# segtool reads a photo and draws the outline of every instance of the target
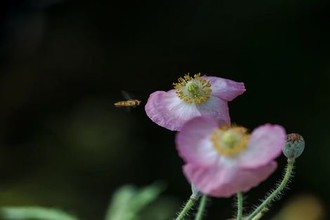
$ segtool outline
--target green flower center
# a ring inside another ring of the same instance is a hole
[[[210,97],[212,91],[211,87],[211,83],[207,80],[200,77],[200,74],[195,74],[194,77],[189,76],[189,74],[186,74],[183,78],[181,77],[179,78],[177,83],[173,83],[174,87],[179,98],[187,103],[193,103],[200,104],[206,102]]]
[[[219,128],[211,134],[211,141],[214,147],[218,153],[224,156],[228,156],[232,157],[238,155],[239,153],[247,148],[247,144],[250,136],[245,128],[241,127],[234,127],[230,128],[226,127],[221,127],[223,128]]]

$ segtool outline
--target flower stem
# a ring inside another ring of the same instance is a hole
[[[288,162],[286,167],[284,176],[282,180],[275,190],[256,208],[247,218],[247,220],[254,220],[257,215],[258,215],[258,218],[262,217],[260,215],[264,214],[268,209],[268,205],[280,195],[282,191],[286,186],[291,177],[294,166],[295,159],[288,159],[287,163]]]
[[[181,211],[178,215],[176,219],[177,220],[184,220],[184,218],[192,208],[195,204],[198,199],[194,196],[191,196]]]
[[[205,209],[207,201],[207,196],[205,195],[203,195],[200,202],[198,209],[198,211],[195,217],[195,220],[202,220],[202,219]]]
[[[237,192],[237,220],[242,220],[243,212],[243,195],[240,191],[238,194]]]

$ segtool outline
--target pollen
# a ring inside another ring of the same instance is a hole
[[[240,152],[244,151],[247,147],[250,135],[247,133],[247,129],[243,127],[230,127],[227,126],[219,128],[211,134],[211,141],[213,145],[213,146],[220,155],[229,157],[233,157],[237,156]]]
[[[187,103],[191,103],[200,104],[206,102],[210,97],[212,91],[211,87],[211,83],[207,80],[201,77],[200,74],[195,74],[192,78],[189,74],[189,73],[182,77],[179,78],[177,83],[173,83],[177,96],[182,100]]]

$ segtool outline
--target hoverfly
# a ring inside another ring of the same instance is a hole
[[[122,91],[122,95],[128,100],[119,101],[114,103],[114,106],[118,108],[125,108],[136,107],[140,105],[141,103],[141,101],[137,99],[132,99],[128,93],[124,91]]]
[[[130,100],[119,101],[115,103],[114,102],[115,107],[121,108],[119,107],[136,107],[140,105],[141,101],[136,99],[128,99]]]

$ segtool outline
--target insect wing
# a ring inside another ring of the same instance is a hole
[[[127,100],[129,100],[133,98],[127,91],[121,90],[121,93],[123,97]]]

